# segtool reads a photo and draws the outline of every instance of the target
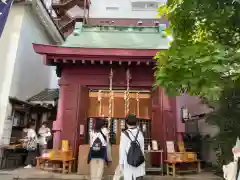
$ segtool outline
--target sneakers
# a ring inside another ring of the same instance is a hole
[[[23,168],[28,169],[29,169],[33,167],[32,165],[28,165]]]

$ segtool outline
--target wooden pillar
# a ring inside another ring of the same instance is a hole
[[[53,138],[53,148],[55,148],[57,149],[61,147],[61,138],[62,124],[63,118],[64,106],[65,96],[64,89],[66,85],[59,83],[60,89],[58,104],[57,112],[57,116],[55,121],[53,121],[53,127],[52,129],[54,133]]]
[[[176,112],[176,98],[174,97],[170,97],[166,95],[163,89],[159,88],[156,88],[152,93],[152,138],[153,140],[157,140],[160,144],[160,149],[164,149],[164,156],[162,157],[166,158],[166,141],[176,141]],[[152,160],[153,164],[160,163],[156,160],[160,159],[155,156],[153,156]]]
[[[77,129],[77,115],[78,111],[79,91],[79,85],[75,84],[69,84],[65,86],[63,90],[63,96],[65,97],[67,97],[62,99],[63,106],[62,109],[62,117],[61,132],[61,140],[68,140],[70,144],[71,148],[73,148],[74,144],[74,139]]]
[[[59,122],[58,126],[60,130],[60,138],[58,137],[54,138],[59,141],[64,140],[68,140],[69,142],[70,148],[72,149],[73,153],[73,157],[77,159],[78,158],[79,146],[80,144],[84,144],[85,136],[87,132],[87,121],[88,99],[88,91],[87,87],[82,86],[78,84],[75,84],[71,83],[73,84],[68,84],[63,87],[61,85],[60,90],[60,107],[58,110],[58,116],[57,120],[59,120]],[[80,126],[84,127],[84,131],[83,134],[80,134]]]
[[[163,116],[162,112],[161,97],[161,90],[162,89],[158,88],[152,91],[152,120],[151,124],[152,128],[152,140],[156,140],[159,143],[160,149],[164,149],[164,144],[165,134]],[[153,154],[152,157],[152,164],[157,165],[160,163],[159,156],[159,154]]]

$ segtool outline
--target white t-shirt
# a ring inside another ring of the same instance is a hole
[[[24,142],[27,142],[31,139],[36,138],[36,139],[38,142],[37,135],[34,129],[28,128],[29,129],[24,129],[24,132],[28,134],[24,137]]]
[[[47,143],[47,142],[46,138],[51,136],[51,132],[49,128],[45,127],[41,127],[38,132],[39,136],[40,134],[39,140],[39,144],[42,145],[46,145]]]
[[[98,132],[91,131],[90,134],[90,146],[92,146],[93,142],[98,138],[101,140],[102,144],[102,146],[107,146],[107,145],[109,141],[109,132],[107,128],[102,128],[102,133]],[[105,134],[106,140],[104,138],[102,134],[103,132],[104,136]]]
[[[37,136],[37,135],[34,129],[30,129],[30,127],[27,131],[27,137],[28,139],[32,138],[36,138]]]

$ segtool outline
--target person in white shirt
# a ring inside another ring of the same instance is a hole
[[[130,147],[131,141],[132,140],[137,136],[137,140],[143,153],[144,153],[144,137],[142,133],[137,126],[137,119],[135,115],[131,115],[130,113],[126,119],[127,129],[128,130],[126,130],[129,137],[128,138],[125,131],[124,131],[121,133],[119,150],[119,162],[120,170],[122,173],[124,177],[124,180],[136,180],[143,179],[143,176],[145,176],[145,162],[144,162],[140,165],[138,167],[134,167],[128,164],[127,159],[127,151],[128,153]]]
[[[45,120],[45,122],[43,122],[41,127],[38,132],[39,138],[39,147],[40,155],[44,155],[43,154],[47,148],[48,141],[51,137],[51,133],[50,128],[46,127],[48,126],[48,124]]]
[[[101,180],[103,175],[104,168],[104,164],[110,162],[108,161],[107,145],[108,147],[109,137],[108,132],[104,127],[104,120],[100,118],[96,118],[95,121],[95,125],[94,130],[90,132],[90,137],[89,141],[90,147],[88,158],[88,163],[90,163],[90,172],[91,180]]]
[[[26,137],[24,137],[24,139],[25,147],[28,152],[27,157],[25,162],[26,166],[23,168],[32,168],[35,163],[35,159],[37,155],[37,143],[38,145],[37,135],[35,131],[35,124],[32,122],[31,121],[28,125],[27,129],[24,129],[26,133]]]

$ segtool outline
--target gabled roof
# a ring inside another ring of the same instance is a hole
[[[54,105],[54,104],[59,97],[59,89],[46,89],[44,90],[39,93],[28,99],[28,102],[30,102],[34,104],[50,104]]]
[[[164,50],[169,48],[170,39],[164,36],[164,30],[167,24],[161,24],[158,26],[154,27],[134,26],[136,27],[124,26],[109,25],[95,26],[86,26],[81,23],[76,23],[75,29],[73,33],[67,38],[65,42],[62,46],[67,47],[93,48],[108,48],[131,49],[153,49]]]

